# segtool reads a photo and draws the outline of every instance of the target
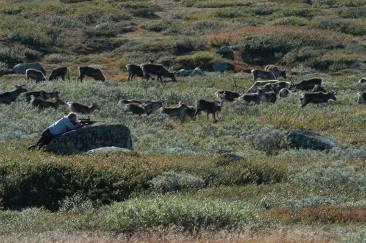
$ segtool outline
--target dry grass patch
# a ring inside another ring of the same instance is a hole
[[[216,33],[208,35],[207,38],[211,44],[219,46],[227,43],[231,43],[246,37],[257,36],[282,36],[290,38],[296,38],[317,43],[319,42],[326,43],[335,43],[341,45],[349,41],[349,37],[343,34],[333,31],[324,30],[316,29],[309,29],[304,27],[294,26],[289,26],[280,25],[276,26],[255,26],[247,27],[234,31],[220,33]]]
[[[317,222],[326,223],[366,223],[366,208],[349,208],[327,207],[320,207],[318,208],[307,208],[295,209],[279,208],[270,210],[269,214],[271,218],[275,219],[287,224],[300,223],[298,222],[313,223]]]

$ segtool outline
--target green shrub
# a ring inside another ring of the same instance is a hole
[[[177,191],[185,189],[195,189],[202,188],[204,185],[204,181],[200,178],[196,176],[194,176],[183,171],[184,172],[167,171],[156,177],[150,181],[149,182],[149,183],[154,191],[161,192],[168,192]]]
[[[61,212],[80,213],[85,213],[93,210],[94,209],[93,202],[85,196],[81,194],[75,193],[75,194],[69,197],[67,197],[62,201],[60,203],[59,209],[57,209]]]
[[[252,146],[256,149],[262,151],[267,152],[265,153],[269,155],[278,153],[279,150],[286,148],[286,136],[287,132],[286,131],[270,128],[262,128],[258,131],[253,131],[252,135],[248,136],[248,140],[251,141]]]
[[[356,54],[348,53],[338,51],[334,51],[332,52],[328,52],[324,54],[324,55],[314,59],[311,61],[310,66],[315,69],[325,71],[325,70],[336,71],[348,68],[350,65],[358,61],[365,61],[364,57]]]
[[[284,206],[287,207],[294,209],[305,208],[317,208],[317,207],[333,205],[334,206],[344,202],[344,200],[340,198],[336,198],[321,196],[310,196],[312,197],[308,197],[299,199],[288,199],[286,202]]]
[[[313,165],[307,168],[303,168],[296,170],[290,175],[289,180],[297,186],[302,187],[321,189],[321,188],[325,189],[340,190],[347,192],[366,192],[366,174],[364,170],[360,168],[353,166],[349,166],[342,163],[336,163],[328,166],[321,164]]]
[[[270,23],[274,24],[272,25],[286,25],[301,26],[305,26],[309,24],[309,22],[306,18],[300,17],[290,16],[292,17],[285,17],[276,19]]]
[[[228,0],[224,1],[216,0],[200,1],[192,0],[184,0],[184,2],[185,6],[190,7],[195,6],[193,7],[204,8],[221,8],[230,7],[247,6],[251,4],[248,2],[237,0]]]
[[[109,231],[120,232],[132,232],[144,230],[150,228],[175,226],[184,231],[198,232],[202,230],[231,230],[258,227],[258,216],[255,212],[242,202],[231,202],[203,200],[198,200],[175,197],[163,197],[165,198],[147,199],[138,199],[116,204],[101,212],[96,219],[97,228]]]
[[[246,38],[239,43],[243,61],[252,64],[263,65],[268,64],[275,63],[281,60],[283,56],[296,47],[302,45],[298,41],[287,39],[282,37],[270,36],[258,36],[254,37],[250,37]]]
[[[173,48],[173,53],[176,55],[180,55],[195,51],[203,50],[206,49],[206,45],[205,44],[202,40],[195,38],[182,38],[184,39],[177,40],[174,45]]]
[[[202,52],[197,52],[193,54],[189,55],[181,56],[177,57],[175,61],[175,67],[179,69],[180,68],[192,69],[196,67],[200,67],[201,69],[208,70],[212,70],[212,65],[216,62],[223,59],[219,56],[219,55],[213,52],[205,51],[200,51]]]
[[[221,18],[235,18],[245,16],[246,14],[242,9],[238,8],[219,8],[221,9],[214,10],[211,12],[211,16]]]
[[[337,17],[325,17],[323,18],[319,18],[312,23],[311,26],[315,28],[325,29],[355,35],[363,35],[366,31],[366,22],[360,19],[344,19]]]

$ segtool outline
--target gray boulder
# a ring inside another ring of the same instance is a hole
[[[16,64],[13,68],[13,72],[16,74],[25,74],[26,70],[30,68],[35,69],[40,71],[45,75],[46,75],[46,71],[45,70],[40,63],[25,63],[23,64]]]
[[[87,152],[91,150],[103,147],[110,147],[112,146],[132,150],[132,141],[131,134],[129,128],[123,125],[100,125],[98,126],[93,126],[85,127],[81,129],[71,131],[64,134],[53,139],[47,147],[49,151],[61,154],[74,154]]]
[[[220,48],[217,52],[219,54],[223,57],[229,59],[234,60],[234,51],[231,46],[224,46]]]
[[[337,147],[341,146],[335,142],[333,139],[325,137],[321,135],[312,132],[300,130],[296,131],[294,131],[290,132],[287,136],[287,142],[289,147],[291,148],[302,149],[323,150],[329,150],[336,147]]]
[[[234,69],[232,68],[234,67],[230,64],[222,61],[218,61],[213,64],[212,68],[214,72],[224,72],[230,70]]]

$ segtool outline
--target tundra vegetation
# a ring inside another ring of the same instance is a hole
[[[24,86],[25,91],[9,102],[0,102],[0,241],[13,242],[18,240],[39,242],[54,239],[70,241],[163,240],[193,241],[198,240],[247,240],[287,242],[296,241],[363,241],[366,234],[366,173],[365,169],[366,153],[365,124],[366,106],[357,102],[357,92],[366,92],[366,85],[357,82],[366,75],[366,2],[362,0],[200,0],[123,1],[73,0],[47,1],[31,0],[0,0],[0,75],[0,92],[13,91],[15,84]],[[90,117],[105,124],[123,124],[129,127],[133,136],[134,152],[115,152],[106,154],[62,156],[42,151],[27,151],[25,147],[34,142],[43,129],[69,111],[67,105],[40,109],[27,102],[26,91],[57,92],[62,101],[77,101],[83,104],[98,104],[98,109]],[[129,99],[164,101],[163,107],[175,107],[180,102],[194,108],[198,99],[215,100],[217,91],[226,90],[242,94],[254,84],[250,69],[261,69],[273,63],[286,71],[286,80],[296,83],[313,78],[322,78],[324,90],[336,92],[337,100],[324,104],[309,104],[301,108],[301,91],[290,90],[288,97],[278,98],[274,104],[269,102],[249,103],[239,99],[234,102],[224,102],[215,123],[204,116],[182,121],[157,112],[138,116],[127,112],[118,104],[118,100]],[[201,68],[207,75],[192,77],[176,77],[177,82],[163,82],[138,78],[128,81],[127,64],[146,64],[151,60],[171,70]],[[309,130],[334,139],[340,146],[327,151],[304,150],[287,148],[286,133],[299,129]],[[49,74],[58,67],[69,67],[71,80],[27,82],[23,75],[10,74],[14,64],[40,61]],[[87,78],[82,82],[77,81],[80,66],[89,66],[101,70],[106,80],[102,82]],[[213,72],[215,63],[225,63],[229,69],[223,73]]]

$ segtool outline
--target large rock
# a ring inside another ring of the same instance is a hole
[[[288,145],[290,148],[303,149],[324,150],[329,150],[335,147],[336,147],[340,146],[334,140],[320,135],[312,132],[299,130],[297,131],[293,131],[288,134],[287,139]]]
[[[53,139],[47,147],[48,150],[56,153],[65,154],[70,154],[83,153],[97,148],[104,147],[110,147],[112,146],[132,150],[132,141],[130,132],[129,128],[123,125],[101,125],[99,126],[95,126],[85,127],[81,129],[71,131]]]
[[[213,64],[212,68],[214,72],[224,72],[229,70],[233,70],[233,66],[230,64],[222,61],[218,61]]]
[[[16,64],[13,68],[13,72],[16,74],[25,74],[26,70],[26,69],[30,68],[38,70],[42,72],[43,72],[44,75],[46,75],[46,71],[45,70],[40,63],[25,63],[23,64]]]

